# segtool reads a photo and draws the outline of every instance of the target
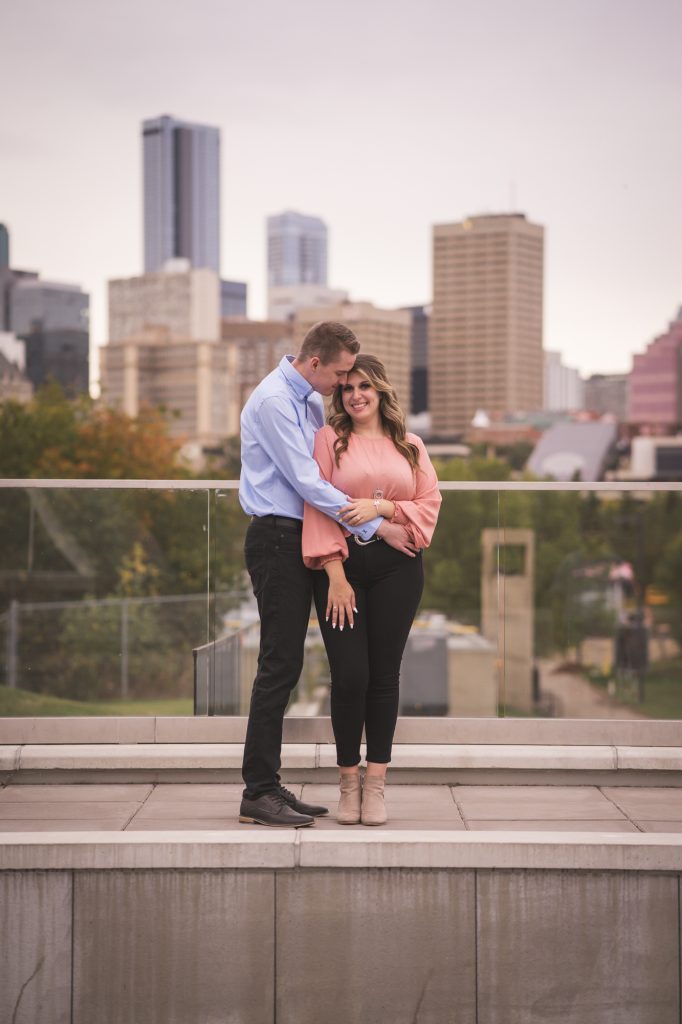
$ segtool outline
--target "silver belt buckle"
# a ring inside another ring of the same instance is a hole
[[[376,535],[366,541],[361,539],[358,534],[353,535],[355,543],[361,546],[366,546],[373,543],[379,539]]]

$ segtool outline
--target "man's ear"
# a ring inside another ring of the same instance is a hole
[[[312,356],[310,360],[310,365],[312,372],[316,371],[318,367],[321,359],[317,356]]]

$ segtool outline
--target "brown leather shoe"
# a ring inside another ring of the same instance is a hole
[[[360,822],[361,814],[361,780],[359,774],[342,773],[340,777],[340,797],[336,819],[339,824],[356,824]]]
[[[371,775],[365,775],[362,791],[361,820],[363,825],[382,825],[387,821],[387,815],[384,799],[385,778],[379,776]]]

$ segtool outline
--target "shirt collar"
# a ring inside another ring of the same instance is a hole
[[[304,401],[308,398],[313,391],[312,387],[309,383],[292,365],[295,357],[291,355],[285,355],[280,362],[279,367],[287,383],[297,399]]]

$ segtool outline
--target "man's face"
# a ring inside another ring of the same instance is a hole
[[[315,391],[324,396],[330,396],[338,386],[346,383],[348,373],[353,369],[356,356],[342,349],[337,359],[326,364],[322,364],[317,356],[313,356],[310,361],[310,371],[309,382]]]

